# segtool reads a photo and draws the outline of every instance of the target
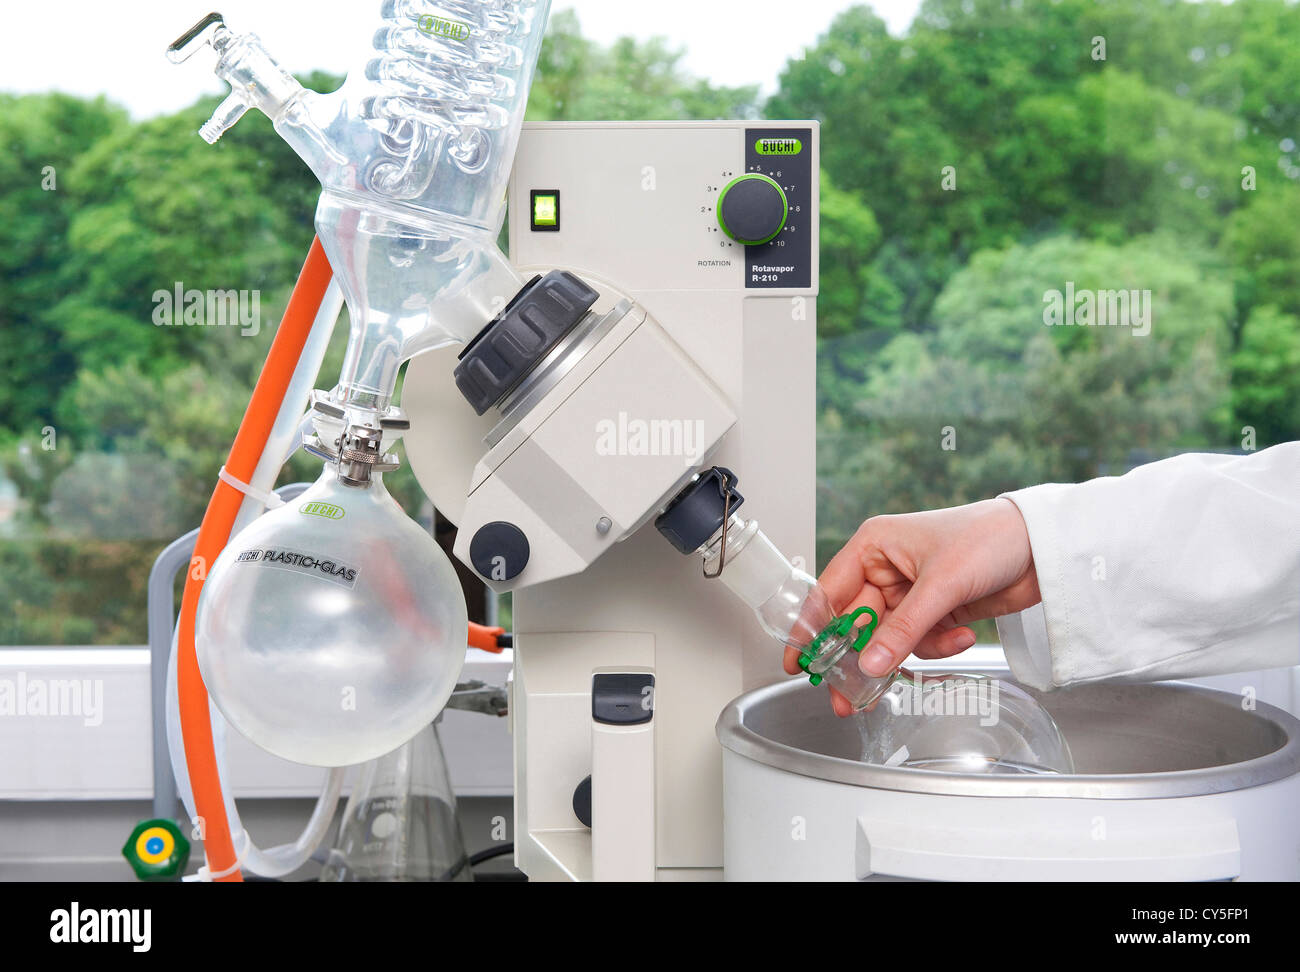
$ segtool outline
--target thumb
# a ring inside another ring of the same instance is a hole
[[[889,673],[907,658],[931,629],[953,609],[951,598],[945,595],[945,586],[940,581],[922,578],[918,580],[899,604],[889,614],[868,642],[859,664],[863,671],[872,676],[878,677]]]

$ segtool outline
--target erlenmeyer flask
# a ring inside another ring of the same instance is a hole
[[[404,745],[382,757],[362,765],[346,806],[338,839],[320,876],[321,882],[374,881],[473,881],[448,772],[436,727],[431,723]]]

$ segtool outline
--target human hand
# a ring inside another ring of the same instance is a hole
[[[831,561],[819,580],[837,614],[865,605],[877,612],[881,621],[858,662],[863,671],[872,676],[886,675],[913,653],[922,658],[945,658],[973,646],[976,633],[966,625],[976,620],[1019,612],[1039,602],[1040,596],[1027,529],[1018,509],[1012,501],[1000,498],[942,510],[874,517],[864,522],[852,538]],[[848,700],[832,689],[832,704],[838,716],[852,714]],[[787,647],[783,666],[791,675],[799,672],[797,650]]]

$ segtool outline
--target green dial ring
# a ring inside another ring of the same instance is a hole
[[[789,215],[789,204],[783,189],[775,180],[762,173],[743,173],[726,184],[719,193],[715,210],[719,226],[727,236],[745,245],[759,245],[772,241],[784,227]],[[775,229],[762,238],[750,239],[741,236],[726,223],[723,214],[724,202],[729,192],[740,183],[759,181],[775,189],[781,205],[781,215]]]

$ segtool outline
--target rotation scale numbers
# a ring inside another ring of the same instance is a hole
[[[745,158],[743,169],[720,168],[718,183],[706,186],[711,203],[701,206],[701,212],[712,217],[706,230],[729,256],[737,250],[744,251],[746,289],[806,288],[812,283],[812,234],[810,222],[813,185],[811,132],[807,129],[748,129],[744,132]]]

